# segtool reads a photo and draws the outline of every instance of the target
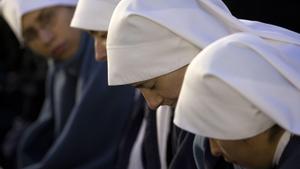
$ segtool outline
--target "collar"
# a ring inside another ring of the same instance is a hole
[[[291,137],[291,133],[287,131],[285,131],[281,137],[277,146],[273,159],[273,166],[279,165],[278,164],[283,152],[287,145]]]

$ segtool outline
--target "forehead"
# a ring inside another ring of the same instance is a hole
[[[47,7],[35,10],[32,11],[22,16],[22,29],[25,29],[32,26],[36,24],[37,22],[42,21],[44,15],[47,14],[54,12],[56,12],[63,7],[59,6],[50,6],[52,7]]]
[[[37,20],[37,19],[42,11],[46,9],[39,9],[41,10],[36,10],[28,13],[22,16],[22,29],[24,30],[30,27],[35,24],[35,23]]]

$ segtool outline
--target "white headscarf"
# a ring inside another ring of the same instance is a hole
[[[21,26],[21,17],[26,14],[33,11],[48,7],[60,5],[69,6],[76,6],[78,0],[2,0],[1,3],[1,7],[3,11],[5,18],[16,34],[21,43],[23,41]]]
[[[281,39],[282,41],[293,40],[294,33],[284,29],[258,22],[244,21],[239,20],[232,16],[221,0],[129,0],[122,0],[117,7],[113,14],[109,28],[107,44],[108,56],[108,76],[110,85],[116,85],[127,84],[150,79],[166,74],[190,63],[193,58],[198,54],[198,52],[214,41],[220,38],[236,32],[250,32],[264,37]]]
[[[20,6],[21,16],[22,16],[27,13],[44,8],[48,7],[61,5],[68,6],[76,6],[78,0],[17,0]]]
[[[21,21],[19,17],[20,16],[18,6],[16,0],[1,0],[0,2],[0,6],[1,14],[8,24],[13,31],[19,41],[21,42],[23,41],[21,31],[21,25],[20,23]]]
[[[71,23],[71,26],[87,30],[100,31],[107,31],[108,27],[113,11],[117,5],[119,1],[120,0],[79,0],[78,4],[77,5],[76,10]]]
[[[300,134],[300,43],[286,42],[260,38],[260,37],[244,33],[238,33],[219,40],[207,47],[192,61],[187,70],[177,105],[175,115],[175,124],[182,128],[199,135],[217,139],[234,140],[248,138],[259,134],[276,124],[295,134]]]

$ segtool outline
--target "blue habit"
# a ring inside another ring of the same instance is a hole
[[[113,169],[118,157],[118,148],[124,135],[123,133],[129,123],[131,113],[134,108],[134,97],[135,91],[132,87],[126,86],[109,87],[107,84],[107,62],[95,62],[94,55],[93,40],[87,34],[83,34],[81,40],[81,47],[75,56],[70,60],[63,62],[50,61],[49,65],[47,87],[45,102],[43,108],[37,121],[32,124],[27,130],[23,136],[17,154],[18,168],[37,169]]]

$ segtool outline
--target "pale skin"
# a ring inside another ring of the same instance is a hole
[[[132,85],[140,90],[146,100],[147,103],[150,108],[154,110],[155,109],[162,105],[168,105],[172,107],[175,107],[178,99],[184,76],[187,66],[185,66],[181,68],[167,74],[148,80],[142,82],[138,82],[133,84]]]
[[[179,94],[187,66],[181,68],[167,74],[148,80],[142,82],[138,82],[131,85],[139,89],[145,98],[148,105],[152,110],[157,109],[161,105],[168,105],[175,108]],[[105,61],[107,58],[106,47],[106,43],[107,31],[91,31],[90,29],[89,33],[94,37],[95,41],[95,55],[97,61]]]
[[[148,105],[151,109],[157,109],[161,105],[168,105],[175,108],[183,80],[187,65],[174,71],[164,75],[148,80],[131,84],[133,86],[139,89],[145,98]],[[107,61],[106,45],[107,31],[101,31],[85,30],[93,36],[95,40],[95,56],[97,61]]]
[[[280,137],[276,137],[274,141],[270,144],[268,137],[269,132],[265,132],[252,138],[241,140],[230,141],[226,140],[210,139],[210,143],[211,153],[215,156],[223,156],[225,160],[231,163],[237,163],[242,166],[249,167],[252,169],[264,169],[271,168],[274,153]],[[182,85],[183,79],[187,66],[184,67],[164,75],[148,80],[131,84],[140,90],[146,100],[148,106],[152,109],[156,109],[162,105],[168,105],[172,107],[176,106],[177,101],[180,91]],[[106,60],[106,38],[107,32],[103,31],[88,31],[95,39],[96,60],[99,61]]]
[[[250,169],[267,169],[272,167],[272,162],[276,147],[281,136],[283,132],[270,143],[268,139],[269,133],[267,131],[252,138],[241,140],[237,140],[233,141],[213,139],[209,139],[210,143],[211,153],[215,156],[223,156],[225,160],[231,163],[236,163]],[[187,66],[186,66],[167,74],[148,80],[131,84],[140,90],[146,100],[148,106],[152,109],[156,109],[162,105],[168,105],[172,107],[176,106],[177,101],[180,91],[182,85],[183,79]],[[107,32],[101,31],[89,31],[91,35],[95,38],[96,60],[100,61],[102,60],[106,60],[106,48],[105,50]]]
[[[266,131],[253,137],[241,140],[231,140],[209,139],[210,147],[212,155],[217,156],[222,156],[228,162],[237,164],[248,169],[268,169],[272,168],[272,163],[275,151],[279,141],[284,131],[282,130],[274,137],[270,141],[270,130]]]
[[[35,52],[47,58],[52,58],[52,59],[61,61],[66,60],[74,56],[78,49],[80,44],[81,31],[70,27],[70,23],[74,12],[74,8],[61,6],[55,6],[53,7],[48,7],[37,10],[24,15],[22,18],[22,31],[25,43],[25,44]]]
[[[95,59],[98,61],[106,61],[107,59],[106,47],[107,31],[87,31],[94,37],[95,41]]]
[[[175,107],[179,94],[183,80],[183,79],[187,66],[184,67],[164,75],[148,80],[142,82],[138,82],[131,85],[140,90],[146,100],[148,106],[152,109],[157,109],[161,105],[167,105]],[[97,61],[104,61],[107,59],[106,48],[106,41],[107,31],[87,31],[95,38],[95,51],[96,49],[95,55]]]
[[[133,86],[139,89],[143,95],[149,107],[154,110],[158,108],[161,105],[168,105],[175,108],[183,80],[187,65],[174,71],[164,75],[148,80],[131,84]],[[94,37],[95,41],[95,55],[97,61],[104,61],[107,59],[106,48],[106,43],[107,31],[99,31],[85,30],[88,32]]]

